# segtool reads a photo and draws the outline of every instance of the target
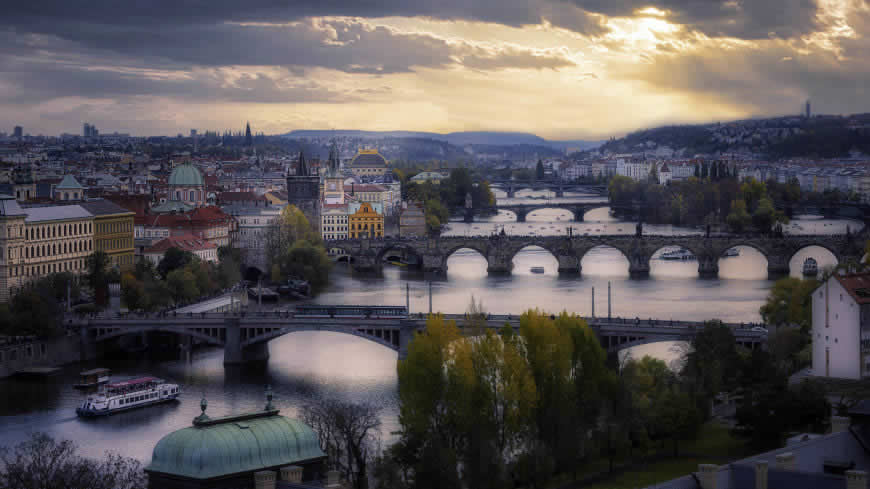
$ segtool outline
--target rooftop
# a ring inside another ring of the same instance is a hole
[[[133,214],[133,212],[108,200],[102,199],[93,200],[84,202],[79,205],[95,216],[113,215],[120,214]]]
[[[847,291],[858,304],[870,304],[870,272],[865,272],[853,274],[841,275],[835,273],[834,277]]]
[[[69,219],[77,219],[93,217],[93,215],[80,205],[63,205],[59,206],[32,207],[23,209],[27,216],[25,222],[30,222],[51,221]]]

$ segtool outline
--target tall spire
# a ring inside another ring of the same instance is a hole
[[[331,177],[337,177],[339,172],[340,166],[340,162],[339,158],[337,144],[333,138],[330,148],[328,160],[328,167],[329,173]]]
[[[308,176],[309,172],[305,159],[304,152],[300,151],[299,157],[297,165],[296,174],[298,176]]]
[[[248,147],[252,145],[252,135],[250,125],[248,121],[246,124],[245,139],[245,143]]]

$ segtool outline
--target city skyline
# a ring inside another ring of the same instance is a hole
[[[0,20],[0,109],[7,115],[3,131],[20,124],[28,134],[80,133],[84,121],[102,129],[141,135],[187,134],[190,128],[221,130],[248,120],[257,133],[277,134],[299,129],[412,130],[444,133],[458,131],[523,131],[551,139],[599,139],[658,124],[703,122],[800,113],[809,98],[815,113],[853,113],[870,111],[864,88],[870,80],[870,64],[864,53],[870,28],[870,9],[864,0],[780,0],[768,2],[716,1],[712,2],[559,0],[480,2],[388,2],[375,6],[333,1],[328,5],[302,0],[283,7],[268,2],[189,4],[155,2],[146,7],[97,1],[87,9],[50,1],[11,5]]]

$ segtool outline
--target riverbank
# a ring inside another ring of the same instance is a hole
[[[74,335],[66,335],[55,338],[15,342],[0,345],[0,378],[6,378],[24,370],[31,369],[63,366],[67,364],[80,361],[81,357],[81,343],[79,337]]]

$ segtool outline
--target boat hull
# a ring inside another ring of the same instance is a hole
[[[133,405],[116,408],[99,410],[82,408],[80,407],[76,408],[76,414],[80,417],[90,418],[91,417],[101,417],[110,415],[121,412],[132,410],[143,407],[169,402],[178,402],[178,393],[161,399],[156,399],[140,403]]]

